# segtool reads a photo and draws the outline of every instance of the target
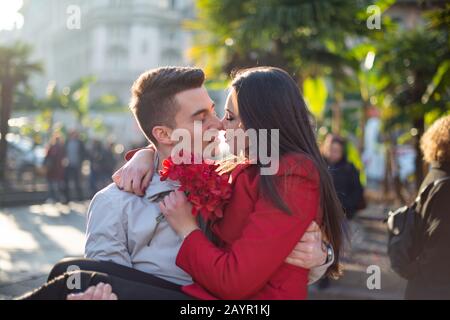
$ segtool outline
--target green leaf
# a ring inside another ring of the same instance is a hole
[[[360,181],[363,186],[365,186],[367,182],[367,179],[365,174],[364,165],[360,154],[357,147],[349,140],[346,144],[346,153],[348,161],[351,163],[358,169],[359,173]]]
[[[310,77],[304,80],[303,87],[303,92],[305,100],[310,110],[317,118],[322,119],[323,115],[325,109],[328,92],[324,78],[321,77],[313,78]]]
[[[422,103],[426,104],[431,96],[435,90],[439,85],[444,76],[450,69],[450,60],[444,60],[439,66],[436,73],[435,74],[432,79],[431,83],[429,83],[425,92],[421,99]]]

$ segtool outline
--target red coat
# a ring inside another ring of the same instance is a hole
[[[64,181],[64,171],[65,169],[63,165],[63,161],[66,156],[65,147],[61,144],[55,144],[50,146],[47,152],[45,159],[45,163],[47,170],[47,179],[51,181]]]
[[[223,242],[223,247],[219,248],[214,245],[198,230],[193,232],[185,239],[177,256],[176,264],[193,277],[194,284],[182,287],[183,292],[200,299],[307,299],[308,270],[287,264],[284,261],[305,232],[311,222],[318,217],[319,205],[319,174],[312,161],[301,154],[283,156],[277,176],[286,176],[277,184],[280,194],[293,213],[291,216],[277,208],[272,202],[262,195],[259,189],[260,176],[255,165],[240,165],[232,172],[233,193],[230,203],[226,206],[223,218],[214,224],[213,231]]]

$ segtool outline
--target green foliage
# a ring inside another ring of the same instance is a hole
[[[324,77],[316,78],[307,78],[303,83],[303,94],[306,102],[310,110],[314,115],[317,119],[322,119],[323,115],[325,109],[328,92],[325,81]]]
[[[117,96],[110,94],[106,94],[98,98],[90,104],[90,110],[95,111],[101,111],[105,112],[116,111],[126,111],[127,107],[123,104],[121,102],[118,98]]]
[[[96,81],[95,77],[91,76],[87,76],[80,79],[74,83],[70,87],[70,92],[67,96],[67,102],[66,107],[71,111],[75,113],[77,117],[80,124],[82,124],[89,111],[89,91],[90,85]]]
[[[198,20],[186,24],[197,32],[196,44],[191,53],[198,63],[202,64],[212,76],[219,77],[227,75],[233,68],[260,65],[270,65],[282,67],[295,76],[301,82],[308,76],[314,77],[326,74],[332,74],[336,76],[346,76],[345,67],[354,66],[356,62],[345,54],[350,45],[348,38],[369,35],[364,21],[367,17],[365,10],[371,1],[309,0],[296,1],[290,0],[245,0],[241,1],[225,0],[197,0]]]
[[[448,21],[449,12],[448,8],[434,11],[424,16],[431,20],[423,27],[418,27],[412,30],[405,30],[386,35],[385,40],[379,43],[376,65],[378,71],[377,75],[382,86],[377,89],[385,95],[385,109],[391,109],[385,113],[385,126],[389,129],[396,125],[409,124],[414,120],[423,118],[428,113],[439,115],[450,109],[450,93],[448,89],[450,84],[450,50],[448,30],[435,22],[436,17],[440,17],[444,21]],[[442,18],[446,11],[446,19]]]
[[[17,42],[10,46],[0,46],[0,86],[1,98],[0,105],[1,109],[0,126],[0,181],[3,181],[5,176],[7,153],[7,146],[6,137],[9,131],[9,121],[12,111],[14,96],[17,86],[22,85],[26,87],[28,79],[31,75],[42,71],[42,67],[40,63],[30,62],[32,50],[30,46],[20,42]]]
[[[365,186],[367,182],[367,178],[364,170],[364,166],[361,155],[358,149],[351,140],[348,140],[346,144],[346,154],[348,161],[354,165],[357,170],[358,168],[360,181],[363,186]]]
[[[10,46],[0,46],[0,83],[12,82],[14,86],[20,84],[26,84],[30,76],[34,73],[39,73],[43,71],[43,67],[40,63],[30,62],[32,51],[32,47],[22,42],[16,42]]]

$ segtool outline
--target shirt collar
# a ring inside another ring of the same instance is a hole
[[[179,183],[177,181],[173,181],[168,179],[164,181],[160,181],[160,175],[158,174],[159,154],[160,153],[156,152],[154,162],[154,166],[155,170],[151,181],[145,192],[145,197],[152,202],[156,202],[163,196],[179,187]]]
[[[147,188],[145,193],[145,197],[151,201],[153,202],[157,200],[162,195],[174,190],[178,188],[180,184],[176,181],[169,180],[161,181],[159,175],[155,173],[152,178],[152,180],[150,184]]]

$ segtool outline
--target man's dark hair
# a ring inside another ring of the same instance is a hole
[[[152,133],[153,126],[164,125],[173,128],[175,125],[175,116],[178,110],[178,106],[174,99],[176,94],[186,90],[201,87],[205,79],[204,73],[201,69],[188,67],[163,67],[149,70],[140,75],[131,88],[132,97],[129,106],[135,117],[141,129],[147,138],[156,144],[157,142]]]

